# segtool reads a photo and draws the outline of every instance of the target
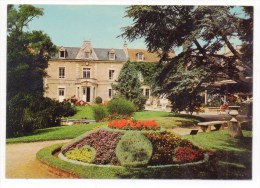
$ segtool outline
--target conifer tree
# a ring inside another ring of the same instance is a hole
[[[118,78],[117,83],[114,87],[114,88],[118,93],[118,95],[123,97],[133,102],[138,110],[142,110],[144,109],[144,105],[146,101],[145,97],[144,96],[141,92],[141,84],[138,76],[138,72],[135,68],[134,64],[129,61],[127,61],[123,66],[121,70]]]

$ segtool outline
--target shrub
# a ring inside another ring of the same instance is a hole
[[[143,94],[139,94],[136,98],[132,99],[132,101],[134,104],[137,110],[137,111],[141,111],[145,109],[145,104],[147,100],[147,99]]]
[[[107,115],[107,110],[106,106],[105,106],[101,104],[97,105],[92,106],[92,108],[94,116],[95,121],[98,122],[105,118]]]
[[[157,130],[161,128],[155,120],[137,121],[131,120],[133,119],[128,120],[124,119],[119,119],[121,120],[117,120],[109,121],[108,123],[108,127],[116,129],[131,130]]]
[[[132,118],[132,117],[133,116],[129,115],[115,114],[117,113],[113,114],[109,114],[101,121],[109,121],[121,119],[125,119],[128,120]]]
[[[127,132],[121,139],[118,144],[116,148],[116,155],[119,161],[122,166],[132,167],[145,166],[148,164],[150,159],[152,155],[153,149],[152,143],[144,136],[139,132],[133,131],[129,132]]]
[[[98,104],[102,104],[102,101],[103,103],[101,96],[100,98],[99,96],[95,98],[95,103]]]
[[[88,145],[92,147],[96,150],[96,157],[93,163],[98,164],[109,164],[118,165],[118,161],[115,154],[115,149],[118,142],[123,134],[124,133],[106,131],[106,130],[101,129],[87,135],[82,139],[81,140],[71,144],[72,145],[66,146],[63,150],[64,153],[71,149],[76,148],[80,148],[84,146]]]
[[[84,162],[88,163],[92,163],[93,162],[95,158],[96,152],[94,148],[87,146],[86,146],[79,148],[75,148],[66,152],[65,155],[68,159],[70,159]]]
[[[175,156],[173,158],[174,161],[182,163],[186,163],[198,161],[203,159],[204,157],[204,155],[202,151],[200,150],[196,150],[189,147],[178,147],[175,152]]]
[[[130,101],[127,100],[123,98],[118,98],[111,100],[109,104],[107,106],[109,114],[115,114],[128,115],[132,115],[135,111],[136,110],[134,104]]]
[[[153,155],[152,155],[150,163],[159,165],[160,164],[169,164],[173,163],[174,150],[177,148],[182,140],[182,139],[177,136],[174,134],[168,131],[163,131],[165,132],[150,132],[144,133],[147,138],[152,142],[153,148]]]
[[[63,117],[73,116],[76,112],[76,108],[72,107],[70,103],[65,101],[61,103],[55,100],[48,98],[36,95],[23,94],[19,93],[7,102],[7,137],[20,136],[31,133],[35,129],[45,128],[60,125],[60,119]]]

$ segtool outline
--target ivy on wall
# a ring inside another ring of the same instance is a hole
[[[153,84],[154,80],[154,76],[156,72],[157,68],[156,69],[157,65],[155,62],[130,62],[134,64],[136,70],[141,72],[143,76],[144,81],[143,79],[142,85],[147,85],[151,86]]]

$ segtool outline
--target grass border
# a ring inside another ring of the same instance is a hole
[[[207,177],[207,173],[201,171],[206,170],[205,165],[207,166],[209,162],[208,157],[205,157],[203,161],[200,161],[192,163],[170,165],[152,166],[145,168],[129,168],[120,166],[104,165],[92,165],[94,164],[84,166],[81,164],[75,164],[61,160],[53,155],[55,152],[59,151],[64,143],[62,143],[49,146],[44,148],[37,152],[36,156],[38,160],[54,169],[58,171],[64,172],[70,175],[75,178],[105,179],[125,179],[123,178],[132,179],[152,179],[150,178],[159,179],[212,179],[209,177]]]

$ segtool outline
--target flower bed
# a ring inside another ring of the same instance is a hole
[[[183,139],[169,131],[162,131],[164,130],[156,131],[152,130],[153,127],[158,127],[157,122],[155,125],[154,121],[146,121],[145,123],[135,122],[127,120],[122,120],[111,123],[116,128],[101,128],[88,133],[79,139],[76,139],[62,148],[62,154],[66,157],[67,153],[75,149],[77,153],[82,148],[93,148],[92,155],[89,151],[85,153],[89,156],[83,157],[85,156],[76,157],[72,155],[74,160],[81,161],[87,159],[89,164],[106,165],[111,165],[131,167],[139,167],[154,166],[167,165],[191,163],[200,161],[204,159],[205,151],[192,144],[189,140]],[[90,156],[95,158],[90,160]]]
[[[178,147],[175,152],[175,156],[174,158],[177,162],[184,163],[188,163],[201,160],[204,158],[204,155],[202,151],[200,150],[196,150],[189,147]]]
[[[71,150],[75,148],[81,148],[86,146],[90,146],[94,148],[96,151],[96,156],[93,162],[93,163],[98,164],[114,164],[114,165],[118,164],[118,161],[114,152],[116,147],[119,140],[122,135],[122,133],[116,132],[112,132],[106,131],[102,129],[100,129],[95,132],[89,134],[79,141],[74,143],[67,147],[63,151],[63,153],[66,153]]]
[[[130,120],[122,119],[118,119],[120,120],[116,120],[110,121],[108,123],[108,127],[115,129],[130,130],[158,130],[161,128],[155,120],[139,121],[135,121],[131,119]]]

